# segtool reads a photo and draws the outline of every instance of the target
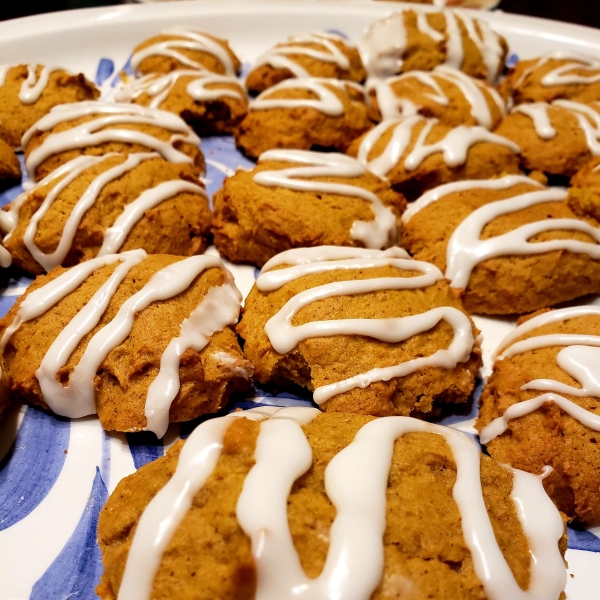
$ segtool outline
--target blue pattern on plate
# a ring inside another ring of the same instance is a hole
[[[570,549],[583,550],[596,553],[600,552],[600,538],[589,531],[580,528],[576,529],[572,527],[568,527],[568,546]]]
[[[515,66],[519,60],[519,58],[517,54],[513,53],[511,53],[507,58],[505,63],[508,68],[511,68]]]
[[[115,68],[114,62],[110,59],[106,58],[101,58],[96,71],[95,80],[96,85],[100,86],[108,79],[109,79],[114,72]]]
[[[65,452],[69,447],[70,422],[59,417],[55,417],[35,408],[27,408],[12,448],[0,464],[0,531],[9,528],[23,519],[33,511],[47,495],[58,478],[66,457]]]
[[[101,554],[96,541],[96,535],[99,513],[108,497],[108,491],[97,466],[90,496],[82,516],[73,534],[61,552],[44,574],[34,585],[31,596],[31,600],[51,600],[75,598],[79,600],[97,600],[95,589],[102,572]]]
[[[136,469],[164,455],[164,449],[162,441],[157,439],[153,433],[149,432],[142,432],[138,433],[127,433],[126,436],[134,463]]]

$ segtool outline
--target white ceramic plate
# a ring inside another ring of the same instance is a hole
[[[101,572],[100,553],[94,539],[99,509],[120,479],[144,463],[159,456],[178,436],[188,434],[194,424],[171,427],[165,439],[158,442],[148,434],[105,434],[94,417],[73,421],[58,419],[37,409],[16,407],[0,424],[0,600],[60,600],[70,598],[84,600],[96,598],[94,588]],[[0,57],[4,63],[42,62],[84,72],[107,88],[126,62],[133,47],[145,38],[168,26],[183,24],[196,27],[229,39],[234,49],[247,64],[272,45],[291,34],[307,30],[336,29],[356,41],[371,22],[403,7],[398,3],[329,0],[284,2],[275,0],[254,1],[209,0],[147,5],[130,5],[51,14],[0,23]],[[488,21],[509,40],[511,52],[525,58],[561,48],[600,55],[600,37],[596,30],[576,26],[494,12],[473,14]],[[600,531],[570,532],[568,599],[589,600],[600,598],[597,574],[600,569]],[[225,173],[249,162],[236,151],[231,138],[213,138],[202,141],[208,165],[208,192],[218,190]],[[484,337],[485,376],[489,370],[489,355],[514,322],[502,319],[476,318]],[[0,316],[6,312],[31,281],[24,278],[16,280],[0,274]],[[249,267],[232,267],[242,293],[247,293],[254,280],[254,270]],[[290,395],[267,398],[258,388],[255,395],[270,404],[295,404],[307,401]],[[474,413],[444,420],[446,424],[470,431]],[[0,195],[0,206],[8,202],[19,192],[18,188]]]

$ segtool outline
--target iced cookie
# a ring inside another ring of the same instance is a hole
[[[184,597],[250,600],[261,598],[292,599],[301,588],[307,598],[389,600],[393,598],[492,600],[501,588],[506,598],[534,597],[540,600],[562,599],[567,576],[562,556],[566,547],[561,516],[544,491],[540,478],[499,464],[481,453],[464,433],[406,417],[371,418],[352,414],[323,414],[313,408],[265,408],[237,413],[202,423],[185,442],[179,440],[165,455],[121,481],[101,512],[97,534],[105,567],[97,592],[102,600],[130,597],[158,600]]]
[[[9,210],[0,213],[0,225],[7,234],[3,242],[18,267],[30,273],[40,274],[59,265],[70,266],[93,257],[141,248],[150,254],[167,254],[190,256],[202,252],[206,247],[210,230],[211,216],[206,193],[189,165],[168,163],[155,153],[109,154],[98,156],[80,156],[65,164],[13,201]]]
[[[190,420],[200,415],[215,412],[225,404],[231,391],[245,386],[252,371],[251,365],[243,359],[233,328],[238,319],[241,297],[230,274],[219,259],[209,256],[178,257],[166,255],[147,255],[142,249],[126,253],[97,257],[68,269],[57,267],[47,275],[38,277],[0,323],[0,349],[7,363],[12,399],[34,403],[62,416],[75,418],[98,413],[102,425],[106,430],[129,431],[150,430],[162,438],[170,422]]]
[[[314,248],[290,250],[278,255],[265,265],[246,301],[243,316],[237,330],[244,341],[245,357],[255,365],[255,376],[260,382],[281,385],[293,383],[313,391],[314,401],[328,411],[383,415],[427,414],[439,409],[442,404],[466,402],[474,386],[474,379],[481,362],[476,330],[457,297],[448,287],[441,272],[434,265],[412,260],[398,247],[385,251],[323,246]]]
[[[465,308],[472,313],[495,314],[524,314],[592,293],[600,293],[600,228],[594,219],[581,217],[571,208],[565,188],[546,188],[532,179],[521,176],[509,176],[489,181],[464,181],[448,184],[429,191],[407,209],[403,215],[403,246],[417,259],[431,262],[443,271],[452,288],[461,293]]]
[[[396,242],[399,236],[399,218],[406,206],[405,198],[390,188],[389,183],[366,170],[362,163],[345,155],[334,153],[321,153],[297,150],[272,150],[262,154],[257,165],[252,171],[238,170],[233,176],[229,177],[214,198],[215,216],[213,227],[214,241],[221,255],[235,262],[248,262],[261,266],[276,254],[291,248],[324,245],[353,246],[372,248],[386,248]]]
[[[250,93],[257,94],[287,78],[305,78],[310,77],[344,79],[360,83],[365,79],[366,73],[357,47],[343,36],[329,32],[306,32],[289,38],[285,43],[278,44],[258,58],[246,79],[246,86]]]
[[[600,450],[596,441],[600,435],[600,373],[598,368],[600,339],[600,308],[593,306],[579,306],[541,313],[524,321],[503,340],[497,350],[493,372],[481,397],[481,409],[477,424],[482,442],[486,445],[491,455],[499,461],[536,474],[545,473],[544,486],[561,511],[589,526],[600,524]]]
[[[255,158],[267,150],[278,148],[310,150],[323,149],[345,151],[351,141],[369,129],[371,125],[367,112],[362,87],[352,82],[330,79],[307,78],[303,79],[288,79],[268,89],[250,102],[248,114],[238,127],[235,134],[236,144],[246,155]]]

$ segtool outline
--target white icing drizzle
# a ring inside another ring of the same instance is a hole
[[[244,417],[254,421],[261,420],[281,409],[262,407],[248,411],[233,413],[224,417],[208,420],[200,424],[189,437],[180,454],[176,470],[172,478],[154,497],[144,511],[137,526],[126,564],[117,599],[122,600],[133,600],[150,599],[154,577],[158,569],[163,554],[173,534],[191,507],[194,496],[200,491],[215,468],[220,457],[226,431],[236,418]]]
[[[205,66],[201,63],[193,60],[178,50],[190,50],[209,54],[216,58],[222,65],[226,75],[235,75],[235,68],[233,60],[225,48],[211,37],[198,31],[181,27],[172,27],[161,32],[161,35],[173,36],[173,39],[157,42],[133,54],[131,64],[136,75],[140,75],[139,67],[143,60],[151,56],[166,56],[177,60],[188,68],[206,70]]]
[[[419,115],[383,121],[366,135],[359,146],[358,157],[375,174],[384,177],[397,165],[407,151],[409,152],[403,160],[403,167],[409,171],[416,169],[429,156],[436,153],[442,153],[445,164],[449,167],[455,167],[465,163],[469,149],[475,144],[485,142],[497,144],[509,148],[512,152],[519,153],[519,147],[515,143],[480,126],[471,127],[461,126],[452,129],[438,142],[427,144],[426,140],[434,126],[440,121],[436,119],[427,119]],[[392,136],[381,154],[374,158],[370,158],[370,154],[377,142],[393,128]],[[411,141],[413,130],[418,124],[425,124],[411,148]]]
[[[136,105],[89,101],[56,106],[23,135],[22,146],[26,147],[36,131],[49,131],[59,124],[93,114],[95,118],[64,131],[51,134],[27,156],[26,165],[29,178],[35,181],[34,174],[37,167],[51,155],[77,148],[83,148],[113,141],[141,144],[157,152],[167,161],[177,163],[191,163],[193,159],[175,147],[177,141],[199,146],[200,140],[181,118],[167,111]],[[114,127],[114,125],[147,125],[163,128],[173,133],[166,142],[141,131]]]
[[[585,104],[568,100],[556,100],[549,104],[540,102],[536,103],[518,105],[512,112],[520,112],[532,119],[537,134],[541,139],[548,140],[553,139],[556,135],[556,131],[551,122],[549,114],[549,108],[554,107],[559,107],[565,109],[573,114],[577,118],[579,126],[584,133],[589,151],[595,156],[600,156],[600,113],[592,107]],[[596,103],[599,108],[600,111],[600,105]]]
[[[35,238],[39,224],[59,195],[69,185],[87,169],[117,154],[110,153],[103,156],[80,156],[67,163],[37,184],[33,189],[36,190],[62,176],[61,180],[51,189],[40,206],[32,216],[23,237],[25,245],[35,260],[47,271],[61,264],[66,257],[71,247],[78,228],[85,214],[97,200],[105,186],[139,166],[143,161],[158,158],[158,153],[141,153],[128,155],[123,162],[103,172],[94,179],[76,203],[66,221],[58,245],[52,253],[45,254],[36,245]],[[120,249],[127,236],[138,221],[144,216],[145,212],[164,201],[184,192],[199,194],[207,198],[205,190],[199,186],[183,180],[175,180],[161,183],[153,188],[146,190],[126,206],[113,225],[104,232],[104,240],[98,255],[114,254]],[[10,231],[14,230],[20,208],[33,191],[29,190],[16,199],[8,215],[12,225]],[[5,241],[11,236],[10,232]]]
[[[579,383],[579,388],[550,379],[535,379],[521,386],[521,390],[537,390],[545,392],[537,397],[514,404],[507,409],[502,416],[496,418],[483,428],[480,435],[482,443],[486,444],[505,432],[511,420],[527,415],[539,409],[547,402],[551,402],[585,426],[596,431],[600,431],[600,416],[580,406],[560,394],[566,394],[577,397],[589,397],[600,398],[600,373],[598,366],[600,359],[600,336],[579,334],[558,333],[533,336],[518,341],[514,341],[538,328],[550,324],[588,316],[600,317],[600,307],[592,306],[577,306],[547,312],[532,318],[516,328],[502,341],[499,347],[504,349],[497,360],[509,359],[519,354],[549,347],[564,346],[558,353],[556,359],[557,366],[570,377]]]
[[[71,268],[54,280],[28,295],[22,303],[11,325],[6,329],[0,342],[1,352],[12,335],[24,322],[38,317],[72,292],[100,267],[120,261],[121,263],[87,303],[63,329],[51,345],[35,373],[45,401],[55,413],[72,419],[96,413],[94,381],[97,371],[110,352],[124,341],[131,334],[136,314],[155,302],[164,301],[183,293],[203,271],[213,268],[222,269],[226,275],[225,283],[209,290],[201,302],[181,324],[179,337],[172,339],[162,355],[158,376],[149,387],[146,403],[147,429],[162,437],[168,428],[170,406],[179,391],[179,359],[188,348],[199,351],[206,346],[212,334],[237,321],[242,296],[234,285],[232,276],[216,256],[195,256],[178,261],[156,272],[142,288],[123,303],[112,320],[94,334],[71,373],[68,384],[64,386],[57,378],[59,370],[66,365],[70,357],[85,336],[97,326],[118,287],[132,268],[147,256],[143,249],[116,255],[98,257]]]
[[[274,68],[288,69],[295,77],[300,78],[310,77],[309,73],[289,55],[310,57],[318,61],[335,64],[341,69],[346,70],[350,69],[350,61],[344,52],[336,45],[342,43],[346,48],[351,48],[350,44],[340,35],[322,32],[307,32],[289,38],[285,44],[274,47],[258,58],[253,68],[255,69],[266,64]],[[319,45],[321,49],[308,47],[303,44]]]
[[[529,76],[552,60],[567,62],[552,69],[541,78],[540,82],[545,87],[579,84],[588,85],[596,82],[600,82],[600,59],[576,52],[566,52],[561,50],[556,52],[548,53],[538,58],[536,62],[526,69],[514,85],[514,90],[517,90],[525,81]],[[593,73],[588,76],[584,75],[578,75],[571,72],[576,70],[579,71],[589,71]]]
[[[4,268],[8,268],[12,263],[12,258],[9,252],[5,247],[0,245],[0,267]]]
[[[461,70],[464,57],[464,34],[474,43],[480,53],[486,69],[486,78],[491,84],[502,68],[503,49],[500,43],[500,37],[493,31],[485,20],[475,20],[462,11],[454,10],[445,10],[441,13],[445,16],[445,29],[443,33],[436,30],[429,24],[425,13],[418,14],[417,27],[420,32],[426,34],[435,42],[446,41],[446,55],[445,64]],[[408,41],[404,12],[399,12],[377,22],[370,27],[363,38],[360,48],[364,63],[370,75],[378,77],[387,77],[401,72]],[[461,22],[464,27],[464,32],[460,26]]]
[[[397,365],[383,368],[374,368],[367,372],[315,389],[313,397],[316,404],[323,404],[335,395],[360,387],[364,388],[376,381],[383,381],[406,376],[425,367],[452,369],[459,363],[467,361],[472,351],[474,340],[470,320],[463,312],[451,307],[439,307],[420,314],[395,318],[369,319],[342,319],[312,322],[297,326],[292,325],[293,318],[303,307],[324,298],[362,294],[383,290],[415,289],[432,285],[443,277],[438,269],[432,265],[414,260],[394,257],[392,252],[375,254],[370,258],[363,258],[365,254],[345,254],[350,258],[338,260],[331,258],[340,255],[328,247],[320,247],[320,257],[313,264],[303,262],[292,267],[271,272],[267,272],[264,266],[256,283],[258,289],[263,291],[277,289],[286,283],[309,274],[335,270],[362,269],[371,267],[392,266],[400,270],[420,271],[422,275],[414,277],[383,277],[361,280],[350,280],[325,284],[299,293],[290,299],[265,325],[265,332],[274,350],[282,355],[289,352],[302,341],[310,338],[343,335],[361,335],[389,343],[398,343],[422,332],[430,330],[443,320],[453,328],[454,336],[449,348],[437,351],[431,356],[416,358]],[[304,249],[289,250],[288,257],[305,255]]]
[[[59,70],[64,70],[60,67],[56,66],[49,66],[34,64],[27,64],[28,73],[26,78],[21,85],[18,96],[19,100],[24,104],[28,105],[33,104],[38,101],[47,85],[49,80],[50,73]],[[10,65],[0,65],[0,87],[4,85],[8,71],[13,67]],[[37,74],[38,67],[40,67],[39,77]]]
[[[413,432],[441,435],[452,450],[457,472],[452,494],[459,510],[464,539],[472,555],[475,571],[490,600],[557,598],[566,583],[566,573],[558,544],[564,529],[560,515],[543,490],[541,478],[506,467],[513,475],[512,499],[530,547],[530,586],[526,592],[520,589],[498,545],[484,501],[480,473],[480,452],[468,437],[458,431],[406,417],[387,417],[374,420],[361,428],[353,441],[330,461],[325,472],[325,490],[336,510],[336,516],[329,533],[330,544],[322,574],[314,579],[308,578],[302,568],[290,534],[287,511],[288,498],[293,484],[312,464],[312,450],[301,427],[319,415],[315,409],[297,408],[246,411],[207,421],[194,431],[183,448],[174,475],[150,502],[137,525],[117,600],[150,599],[153,581],[171,537],[216,466],[222,451],[225,433],[236,418],[244,417],[261,422],[255,452],[255,463],[246,478],[235,511],[241,528],[250,538],[257,571],[256,600],[290,600],[294,598],[363,600],[371,595],[381,580],[384,568],[383,537],[386,527],[386,492],[396,439]]]
[[[382,120],[414,115],[418,113],[420,108],[411,99],[397,97],[394,91],[394,84],[400,81],[415,79],[421,84],[430,88],[432,92],[425,95],[441,106],[448,107],[450,102],[449,98],[440,85],[440,80],[450,83],[459,90],[471,108],[471,114],[477,123],[487,129],[491,129],[494,123],[492,112],[488,103],[487,96],[498,108],[501,116],[505,116],[505,106],[497,91],[493,87],[488,87],[478,80],[470,77],[462,72],[450,67],[438,66],[432,72],[418,71],[413,71],[378,82],[375,87],[378,105],[382,116]]]
[[[173,71],[165,75],[149,74],[131,81],[121,86],[115,94],[115,101],[120,102],[133,102],[142,95],[146,94],[152,98],[148,106],[158,109],[165,100],[180,77],[189,77],[193,78],[186,87],[186,91],[192,100],[199,102],[207,102],[225,98],[232,98],[241,101],[245,100],[245,95],[235,77],[188,69]],[[208,88],[207,86],[216,84],[220,86],[215,88]],[[232,84],[236,85],[236,90],[226,86]]]
[[[262,186],[286,188],[291,190],[340,195],[360,198],[370,203],[375,218],[371,221],[355,221],[350,232],[352,239],[362,242],[367,248],[382,248],[394,243],[396,236],[396,224],[393,212],[382,204],[377,195],[364,188],[349,184],[319,181],[315,181],[314,178],[338,177],[351,179],[364,176],[366,172],[364,166],[358,161],[346,155],[335,153],[322,153],[298,150],[270,150],[261,155],[258,162],[271,161],[285,162],[299,166],[269,171],[261,171],[254,175],[254,182]]]
[[[334,87],[347,94],[347,87],[351,87],[364,94],[362,86],[353,82],[327,78],[316,78],[289,79],[284,80],[261,93],[249,104],[249,110],[263,110],[300,107],[312,108],[331,116],[341,116],[344,112],[344,106],[341,100],[330,88]],[[312,92],[318,98],[272,98],[271,95],[282,90],[306,90]]]

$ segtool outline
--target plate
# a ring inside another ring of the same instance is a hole
[[[145,463],[160,456],[177,439],[188,435],[196,423],[173,425],[163,440],[157,441],[152,434],[106,434],[94,417],[75,420],[60,419],[33,408],[14,408],[0,424],[0,600],[52,600],[72,598],[83,600],[96,598],[94,588],[102,570],[95,534],[99,510],[120,479]],[[169,26],[181,24],[197,27],[228,39],[247,67],[260,53],[288,35],[302,31],[336,29],[356,41],[371,22],[402,8],[415,8],[416,4],[330,0],[264,1],[193,1],[185,2],[120,6],[50,14],[0,23],[0,55],[5,63],[34,62],[39,60],[83,72],[108,92],[137,42]],[[510,43],[512,58],[529,57],[560,48],[600,55],[600,38],[594,29],[496,12],[471,11],[474,16],[488,20]],[[598,598],[597,574],[600,569],[600,528],[588,531],[570,531],[567,597],[571,600]],[[236,167],[251,164],[236,151],[232,138],[205,138],[202,145],[207,161],[207,188],[212,194]],[[474,318],[484,337],[484,377],[489,371],[490,355],[503,336],[515,325],[510,319]],[[5,273],[0,281],[0,315],[4,315],[32,280],[25,278],[12,279]],[[257,387],[253,396],[266,404],[306,405],[307,399],[288,394],[272,397]],[[239,288],[246,295],[255,280],[254,268],[230,266]],[[445,419],[444,423],[472,433],[473,413]],[[18,187],[0,195],[0,206],[12,200],[20,191]],[[240,406],[251,406],[251,397]],[[421,5],[417,10],[435,10]]]

